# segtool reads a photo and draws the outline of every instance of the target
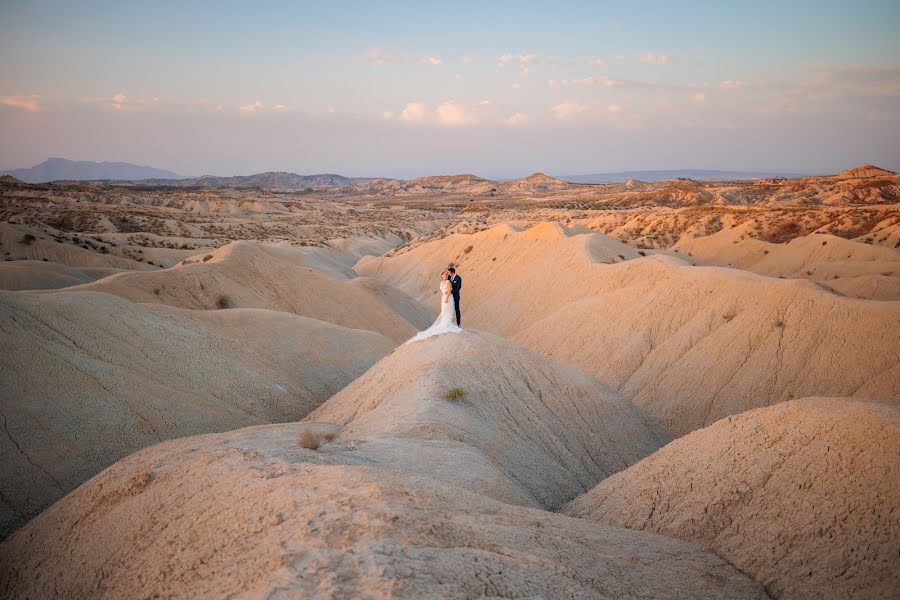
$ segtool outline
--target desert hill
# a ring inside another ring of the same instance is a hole
[[[231,243],[208,254],[195,256],[170,269],[147,272],[124,272],[75,288],[113,293],[136,302],[160,303],[183,308],[207,310],[223,307],[262,308],[293,313],[351,328],[376,331],[399,343],[431,323],[433,315],[416,301],[380,282],[357,278],[349,267],[342,266],[338,253],[312,248],[242,242]]]
[[[357,264],[356,271],[387,282],[436,307],[435,273],[455,262],[463,279],[463,324],[495,332],[598,379],[620,391],[659,420],[671,434],[679,436],[728,416],[788,399],[825,393],[886,399],[897,398],[900,367],[900,303],[867,301],[842,297],[802,280],[781,280],[732,269],[696,266],[672,256],[640,256],[642,252],[606,236],[546,223],[521,232],[505,225],[471,235],[455,235],[386,257],[366,257]]]
[[[0,530],[2,536],[105,467],[133,451],[158,441],[192,434],[226,430],[247,425],[300,419],[391,350],[393,342],[373,332],[348,329],[290,314],[264,310],[190,311],[158,305],[141,305],[104,293],[66,291],[40,294],[0,292],[0,323],[4,332],[4,350],[0,355],[0,395],[6,435],[0,443],[5,468],[0,476],[2,495]]]
[[[0,290],[22,290],[54,289],[67,287],[91,282],[121,271],[121,269],[106,267],[72,267],[56,263],[33,260],[22,260],[18,261],[7,261],[0,263]]]
[[[529,176],[511,181],[503,183],[502,187],[504,191],[512,193],[523,192],[530,193],[563,190],[571,186],[567,182],[546,175],[538,172]]]
[[[606,480],[567,507],[567,514],[631,529],[650,531],[708,546],[744,572],[763,583],[773,597],[806,598],[890,597],[900,586],[900,565],[896,551],[896,534],[900,528],[897,447],[900,436],[900,413],[895,405],[845,399],[809,398],[783,403],[725,419],[671,443],[652,456]]]
[[[595,482],[639,460],[667,442],[668,436],[630,403],[595,380],[491,334],[467,330],[459,335],[445,335],[401,346],[308,416],[307,420],[334,423],[341,427],[341,439],[366,440],[352,456],[383,453],[376,463],[433,477],[511,503],[554,509]]]
[[[839,172],[835,177],[850,178],[854,178],[875,177],[896,175],[896,173],[888,170],[867,164],[855,167]]]
[[[784,244],[774,244],[749,237],[746,226],[739,226],[701,237],[686,237],[672,247],[681,253],[707,263],[735,267],[774,277],[809,279],[846,295],[881,300],[900,300],[900,251],[849,240],[826,234],[798,237]]]
[[[357,597],[361,590],[374,597],[419,598],[546,597],[611,598],[766,598],[762,588],[716,555],[698,545],[503,503],[446,484],[391,469],[320,464],[332,443],[317,452],[295,446],[303,425],[278,425],[171,441],[143,450],[114,465],[43,513],[0,547],[0,575],[6,593],[14,597],[165,597],[214,596]]]
[[[26,226],[0,223],[0,249],[6,261],[45,261],[76,268],[88,267],[92,268],[150,270],[152,266],[130,259],[93,250],[88,240],[79,238],[77,242],[73,240],[65,240]],[[92,244],[100,249],[104,246]]]

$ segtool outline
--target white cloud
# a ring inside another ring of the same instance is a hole
[[[39,95],[33,95],[31,96],[0,96],[0,104],[24,110],[30,112],[40,112],[41,108],[39,104]]]
[[[394,112],[390,111],[384,111],[382,114],[382,118],[385,120],[392,120],[394,117]]]
[[[597,57],[593,57],[588,59],[587,64],[592,65],[601,66],[605,64],[605,61],[601,58]]]
[[[423,103],[415,102],[409,102],[401,112],[399,117],[401,120],[413,122],[418,122],[423,120],[425,116],[426,108]]]
[[[263,109],[264,107],[263,103],[258,100],[254,102],[240,107],[240,110],[244,112],[257,112]]]
[[[273,106],[273,110],[277,110],[282,111],[280,110],[285,110],[288,108],[287,105],[283,104],[277,104]]]
[[[127,96],[124,92],[119,92],[112,96],[113,107],[116,109],[122,109],[127,101]]]
[[[746,83],[742,81],[738,80],[725,80],[720,83],[719,87],[723,89],[739,89],[745,87]]]
[[[459,104],[451,100],[443,103],[438,106],[435,111],[438,122],[445,125],[461,125],[469,123],[475,119]]]
[[[511,86],[513,88],[511,89],[517,90],[521,89],[522,85],[518,82],[513,82]]]
[[[443,59],[439,57],[427,57],[420,60],[421,63],[433,66],[439,66],[443,64]]]
[[[355,58],[355,59],[377,65],[383,65],[390,62],[400,62],[406,60],[406,58],[402,56],[388,54],[381,48],[370,48],[366,54]]]
[[[222,104],[218,104],[215,108],[214,110],[217,112],[224,112],[224,107]]]
[[[476,61],[478,59],[474,56],[468,55],[461,57],[461,62],[464,64],[470,64]]]
[[[600,87],[614,87],[622,84],[622,82],[612,79],[604,75],[597,77],[589,77],[573,80],[564,79],[559,83],[564,86],[576,86],[591,87],[595,86]]]
[[[704,103],[706,98],[705,97],[705,93],[701,92],[694,94],[694,98],[695,102],[700,103]]]
[[[620,105],[615,104],[611,104],[607,106],[607,111],[612,114],[618,113],[622,111],[623,107]]]
[[[586,107],[573,100],[570,100],[552,107],[552,112],[557,119],[564,120],[572,117],[586,110]]]
[[[479,102],[480,107],[481,106],[491,106],[495,103],[493,101],[488,99],[485,99]]]
[[[548,87],[552,89],[555,89],[559,87],[559,83],[558,81],[554,79],[550,79],[547,83],[548,83]]]
[[[538,57],[535,53],[520,54],[505,53],[499,56],[497,67],[502,68],[508,64],[514,62],[518,64],[522,75],[527,75],[529,71],[529,65],[536,63],[538,61]]]
[[[640,62],[657,64],[661,65],[669,63],[670,56],[666,54],[660,54],[652,52],[649,52],[639,57]]]
[[[517,112],[510,115],[506,118],[507,124],[511,126],[521,126],[527,124],[528,120],[528,116],[526,114]]]

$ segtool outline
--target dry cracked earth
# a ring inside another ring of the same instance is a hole
[[[681,179],[660,183],[572,184],[538,174],[510,182],[465,175],[291,188],[276,174],[198,182],[0,182],[0,407],[4,429],[0,437],[0,595],[4,598],[424,598],[895,598],[900,581],[900,175],[864,165],[827,177],[717,182]],[[452,264],[463,277],[463,332],[403,344],[431,323],[438,308],[437,275]]]

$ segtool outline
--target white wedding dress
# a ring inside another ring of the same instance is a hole
[[[410,343],[438,335],[449,333],[458,333],[464,331],[455,323],[455,301],[452,294],[450,294],[446,303],[441,300],[441,310],[439,315],[435,322],[427,329],[418,333],[405,343]],[[442,295],[451,290],[451,282],[443,280],[440,285],[440,290]]]

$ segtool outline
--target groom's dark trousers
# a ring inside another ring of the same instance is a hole
[[[462,281],[460,275],[455,275],[451,279],[451,290],[454,300],[455,305],[456,321],[457,326],[461,326],[460,299],[460,292]]]

